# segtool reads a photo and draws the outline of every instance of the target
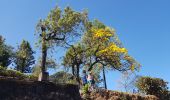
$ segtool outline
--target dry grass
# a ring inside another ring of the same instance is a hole
[[[138,94],[133,94],[121,92],[107,90],[103,90],[99,92],[92,92],[89,94],[85,96],[87,97],[83,100],[159,100],[156,96],[150,95],[142,96]]]

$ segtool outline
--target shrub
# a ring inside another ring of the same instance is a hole
[[[17,76],[17,71],[10,70],[6,70],[7,76],[12,77],[13,77],[13,78]]]
[[[87,94],[89,91],[88,92],[89,86],[87,83],[86,85],[82,87],[82,92],[83,94]]]
[[[50,76],[50,81],[51,81],[56,84],[61,83],[59,84],[63,83],[62,84],[64,83],[65,84],[77,84],[77,82],[75,78],[72,74],[62,71],[61,71],[59,72],[58,72]]]
[[[6,68],[0,66],[0,75],[1,77],[10,78],[15,78],[21,80],[28,80],[35,81],[39,78],[33,75],[26,75],[18,71],[13,70],[9,69],[11,70],[7,70]]]
[[[7,69],[1,66],[0,67],[0,75],[2,76],[6,76],[7,75],[6,70]]]
[[[22,79],[26,79],[28,77],[26,75],[18,71],[15,71],[13,70],[15,74],[14,73],[15,76],[13,77],[15,77],[22,80]]]
[[[34,75],[27,75],[28,79],[32,81],[38,80],[38,77]]]
[[[169,94],[167,85],[167,81],[166,83],[163,79],[157,78],[145,77],[141,77],[137,80],[136,85],[140,92],[141,92],[148,95],[154,95],[158,97],[159,99],[164,100],[169,100]]]

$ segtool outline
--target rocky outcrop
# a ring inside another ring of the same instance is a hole
[[[1,79],[0,82],[0,100],[80,100],[81,98],[79,93],[78,86],[69,84],[57,85],[50,82],[46,82],[30,81],[25,81],[13,80],[9,80]]]

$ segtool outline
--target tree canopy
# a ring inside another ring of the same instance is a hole
[[[22,72],[23,73],[30,73],[32,71],[31,66],[32,65],[35,63],[34,54],[33,56],[34,52],[31,47],[29,42],[24,40],[23,40],[18,49],[16,52],[15,59],[14,61],[16,65],[15,69]]]
[[[42,72],[45,72],[45,66],[47,54],[47,49],[50,47],[54,47],[54,45],[60,46],[58,45],[69,43],[66,41],[71,40],[71,37],[74,37],[78,35],[78,31],[81,31],[76,29],[81,25],[82,21],[83,23],[83,18],[84,14],[82,13],[77,12],[73,10],[69,7],[66,7],[63,12],[59,7],[54,8],[56,9],[51,10],[51,11],[45,20],[40,20],[37,26],[37,28],[39,35],[39,40],[41,44],[42,50],[42,62],[41,69],[42,67]]]
[[[102,63],[106,65],[104,66],[108,66],[112,69],[115,69],[120,71],[124,71],[132,69],[132,70],[135,69],[140,66],[133,58],[128,55],[128,53],[127,49],[124,48],[116,35],[115,31],[109,27],[106,26],[102,23],[97,20],[96,20],[92,22],[88,22],[90,23],[86,25],[89,26],[87,32],[84,34],[83,39],[83,43],[87,49],[86,55],[87,61],[90,64],[89,69],[90,71],[94,65],[97,63]]]
[[[153,78],[145,76],[141,76],[143,77],[139,77],[136,83],[136,85],[140,92],[144,93],[148,95],[153,95],[157,96],[160,100],[169,100],[170,96],[170,92],[168,90],[167,84],[168,84],[167,82],[160,78]]]
[[[1,35],[0,37],[0,66],[7,67],[9,66],[7,65],[10,65],[12,61],[13,55],[13,48],[10,46],[6,44],[5,45],[5,40]]]

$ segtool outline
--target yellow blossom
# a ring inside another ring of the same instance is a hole
[[[110,45],[102,50],[100,50],[98,54],[107,54],[120,53],[127,53],[127,50],[124,48],[122,48],[118,47],[115,43],[110,43]]]
[[[94,33],[94,38],[99,38],[105,41],[110,39],[108,38],[112,36],[113,36],[114,32],[109,28],[108,27],[99,29],[92,28],[93,35]]]

